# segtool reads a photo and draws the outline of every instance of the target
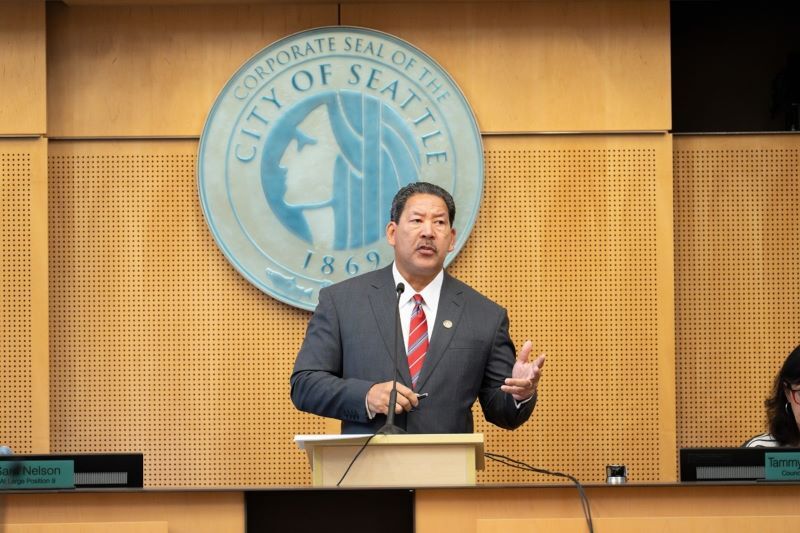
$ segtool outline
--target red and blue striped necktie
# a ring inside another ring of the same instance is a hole
[[[407,356],[410,374],[412,381],[412,388],[416,388],[416,384],[422,368],[428,348],[428,332],[426,316],[422,307],[423,299],[421,295],[415,294],[413,297],[415,305],[412,311],[409,330]]]

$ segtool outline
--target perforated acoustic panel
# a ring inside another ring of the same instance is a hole
[[[800,139],[797,135],[677,136],[674,142],[674,174],[678,446],[738,446],[749,437],[765,430],[764,400],[768,397],[774,378],[786,356],[800,343],[800,198]]]
[[[288,400],[288,376],[309,316],[259,293],[231,268],[214,245],[198,208],[194,179],[195,142],[54,142],[50,152],[50,202],[52,450],[56,451],[143,450],[147,486],[276,485],[309,483],[305,457],[290,442],[295,433],[323,433],[331,424],[295,411]],[[572,472],[585,481],[602,481],[606,462],[627,463],[633,480],[657,480],[674,476],[674,361],[663,341],[672,342],[671,260],[662,262],[659,247],[665,238],[662,218],[671,216],[669,138],[661,135],[620,137],[555,137],[491,138],[486,141],[487,172],[484,202],[473,235],[451,271],[510,309],[513,338],[519,343],[529,336],[550,356],[535,418],[514,434],[488,427],[476,413],[477,429],[487,435],[487,449],[537,465]],[[481,482],[550,481],[489,464]],[[667,190],[666,215],[656,206]],[[670,279],[665,291],[660,276]]]
[[[295,448],[292,439],[295,433],[323,433],[323,420],[295,412],[288,397],[288,377],[309,315],[263,295],[235,272],[215,246],[200,211],[195,184],[196,141],[64,142],[52,142],[49,160],[50,186],[51,426],[53,452],[138,451],[145,453],[145,482],[146,486],[241,486],[303,484],[310,482],[305,455]]]
[[[587,482],[605,481],[605,464],[626,463],[632,480],[648,481],[674,478],[674,419],[672,330],[671,231],[670,194],[670,141],[666,135],[647,136],[573,136],[492,137],[485,139],[486,163],[485,195],[475,231],[450,271],[509,309],[512,338],[519,347],[527,337],[548,356],[538,404],[531,421],[512,433],[489,426],[475,407],[476,430],[486,435],[486,450],[514,457],[535,466],[568,472]],[[558,482],[490,463],[478,479],[483,482]]]
[[[0,253],[0,286],[2,290],[2,299],[0,303],[0,356],[2,360],[2,375],[0,391],[0,444],[11,445],[16,453],[31,453],[33,449],[33,424],[32,381],[33,377],[32,340],[31,268],[32,260],[31,248],[32,170],[32,155],[29,149],[0,142],[0,242],[2,246]]]
[[[0,139],[0,267],[0,287],[3,291],[0,306],[0,358],[2,365],[0,376],[0,443],[11,446],[17,453],[47,453],[49,444],[47,376],[48,372],[46,270],[47,261],[46,246],[46,172],[47,140],[40,138]]]

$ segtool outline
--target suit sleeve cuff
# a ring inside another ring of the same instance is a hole
[[[369,410],[368,397],[368,392],[364,399],[365,403],[365,408],[368,419],[370,420],[374,419],[376,413],[372,413],[370,409]]]
[[[526,399],[521,401],[514,400],[515,406],[518,410],[519,409],[524,405],[532,400],[537,397],[538,391],[533,394],[533,395]]]

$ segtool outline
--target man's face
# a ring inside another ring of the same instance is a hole
[[[455,231],[452,227],[444,200],[435,195],[425,194],[413,194],[407,201],[397,223],[389,222],[386,229],[387,240],[395,252],[395,262],[400,273],[411,283],[415,290],[420,290],[430,282],[442,268],[447,254],[454,249],[455,239]]]

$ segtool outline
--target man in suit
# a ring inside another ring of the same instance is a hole
[[[452,226],[456,208],[450,194],[438,186],[418,181],[401,189],[394,197],[385,236],[396,253],[393,265],[321,289],[317,308],[311,319],[291,377],[291,398],[299,410],[342,420],[342,433],[374,433],[385,424],[394,373],[398,375],[395,424],[410,433],[464,433],[473,431],[471,407],[477,397],[488,422],[512,430],[526,421],[535,407],[537,387],[542,374],[544,355],[530,361],[531,341],[526,341],[515,363],[515,349],[508,333],[507,311],[443,271],[444,258],[455,246],[455,230]],[[395,335],[395,315],[398,306],[396,288],[400,282],[406,286],[398,301],[403,336]],[[395,349],[402,355],[395,372]]]

